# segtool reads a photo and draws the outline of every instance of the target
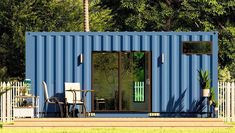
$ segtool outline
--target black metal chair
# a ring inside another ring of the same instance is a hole
[[[64,117],[64,108],[66,105],[66,101],[62,101],[60,98],[56,97],[49,97],[48,92],[48,88],[46,82],[43,81],[42,84],[43,84],[44,94],[45,101],[44,106],[47,104],[54,104],[59,106],[60,112],[61,117]],[[45,113],[46,115],[46,110]]]

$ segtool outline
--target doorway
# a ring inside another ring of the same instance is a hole
[[[96,91],[92,95],[92,111],[95,112],[151,112],[151,52],[92,52],[92,79],[93,83],[92,84],[92,88]]]

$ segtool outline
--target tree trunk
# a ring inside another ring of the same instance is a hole
[[[88,0],[83,0],[84,14],[84,30],[85,32],[89,32],[90,31],[89,24],[89,5]]]

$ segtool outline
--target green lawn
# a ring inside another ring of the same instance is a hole
[[[231,128],[189,128],[184,129],[182,128],[51,128],[45,129],[41,128],[31,129],[25,129],[17,128],[17,130],[14,128],[10,129],[6,129],[2,128],[1,129],[2,125],[0,122],[0,133],[87,133],[85,132],[94,133],[235,133],[235,126]],[[235,125],[235,123],[228,123],[234,125]]]
[[[227,128],[223,129],[217,128],[204,128],[196,129],[192,128],[188,129],[184,129],[166,128],[105,128],[65,128],[56,128],[44,129],[40,128],[36,129],[4,129],[0,129],[0,133],[87,133],[85,132],[94,133],[235,133],[235,127],[231,128]]]

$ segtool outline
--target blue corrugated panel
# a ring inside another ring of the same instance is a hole
[[[160,51],[159,46],[161,45],[157,45],[158,43],[158,38],[160,37],[156,36],[153,36],[153,44],[157,44],[156,45],[152,45],[152,69],[155,69],[153,70],[152,71],[152,81],[155,81],[153,82],[152,83],[152,105],[155,105],[151,107],[153,112],[157,112],[159,109],[156,105],[160,106],[160,88],[159,90],[160,86],[160,75],[159,77],[160,73],[160,68],[158,66]]]
[[[93,51],[106,51],[110,52],[127,51],[150,51],[152,55],[152,112],[173,112],[181,110],[186,112],[193,109],[193,103],[201,98],[201,91],[198,80],[198,69],[209,70],[212,78],[212,84],[217,92],[218,42],[218,36],[216,32],[85,32],[26,32],[26,78],[32,79],[33,93],[40,96],[41,112],[43,108],[44,99],[42,85],[42,81],[47,81],[50,96],[64,96],[64,82],[80,82],[83,89],[91,89],[91,84],[92,64],[91,60]],[[182,41],[213,41],[213,55],[186,55],[182,53]],[[88,111],[91,111],[91,94],[88,94],[87,100],[88,102]],[[80,64],[79,65],[78,58],[82,53],[84,57],[84,63]],[[159,61],[161,55],[164,55],[165,61],[163,64]]]

